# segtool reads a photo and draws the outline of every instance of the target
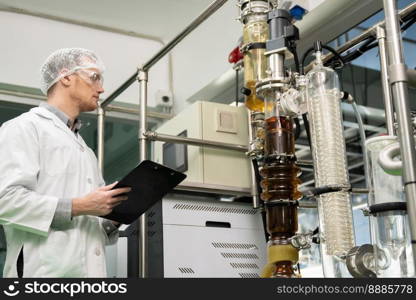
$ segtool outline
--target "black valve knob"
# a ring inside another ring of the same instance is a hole
[[[242,87],[240,91],[242,91],[240,92],[246,96],[249,96],[251,94],[251,90],[249,88],[243,87]]]

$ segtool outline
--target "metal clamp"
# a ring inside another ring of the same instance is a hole
[[[407,68],[405,64],[401,63],[397,64],[391,64],[389,67],[389,80],[390,84],[393,84],[399,82],[406,82],[408,81],[407,76],[407,71],[406,73]]]
[[[137,77],[138,81],[148,81],[148,72],[140,68],[138,69],[138,73]]]
[[[307,249],[311,247],[313,237],[313,233],[311,232],[309,233],[301,233],[297,234],[289,239],[292,246],[298,249]]]
[[[386,37],[385,29],[381,26],[377,26],[376,29],[376,37],[378,40],[381,39],[385,39]]]
[[[244,54],[251,50],[260,49],[266,49],[266,43],[264,42],[251,42],[253,43],[248,43],[241,46],[240,48],[240,52]]]

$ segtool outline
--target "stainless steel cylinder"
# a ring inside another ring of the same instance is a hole
[[[269,66],[271,79],[276,80],[283,80],[285,79],[285,75],[284,62],[285,58],[284,54],[280,53],[274,53],[269,56]]]

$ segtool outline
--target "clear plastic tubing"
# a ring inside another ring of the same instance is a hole
[[[339,80],[337,74],[331,69],[323,66],[318,52],[316,65],[308,74],[308,110],[311,132],[312,151],[315,173],[315,186],[320,187],[332,185],[345,187],[341,191],[322,195],[318,197],[319,213],[321,228],[321,238],[325,246],[324,252],[329,255],[343,257],[355,244],[350,196],[348,192],[349,185],[344,137],[340,104]]]

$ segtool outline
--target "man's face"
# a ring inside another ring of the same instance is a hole
[[[79,107],[80,112],[83,112],[95,110],[98,107],[99,95],[104,92],[103,86],[103,77],[98,69],[91,68],[89,69],[81,69],[77,71],[73,74],[75,81],[73,86],[72,95]]]

